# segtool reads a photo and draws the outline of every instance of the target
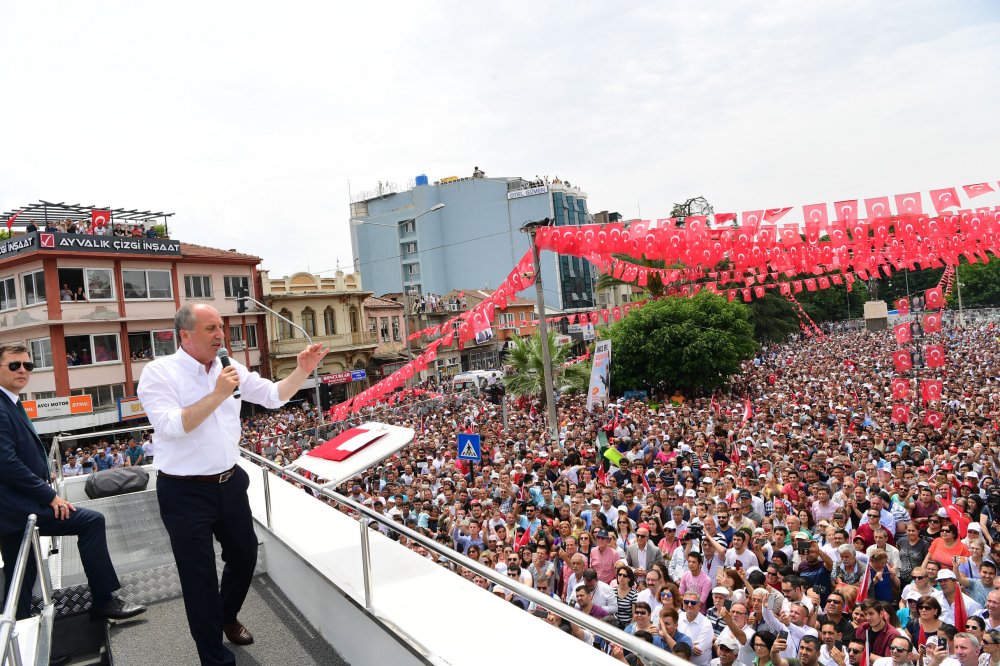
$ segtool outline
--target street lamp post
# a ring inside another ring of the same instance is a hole
[[[312,345],[313,341],[310,335],[303,328],[259,301],[247,295],[241,295],[238,300],[248,301],[253,303],[303,333],[310,345]],[[320,399],[320,386],[318,370],[318,365],[313,372],[315,387],[315,406],[317,411],[322,421],[322,413]]]
[[[549,425],[549,433],[554,445],[559,445],[559,433],[554,395],[552,361],[548,344],[548,328],[545,316],[544,297],[538,247],[535,241],[535,235],[537,228],[550,225],[552,221],[546,218],[535,222],[529,222],[522,227],[522,231],[528,234],[534,263],[536,294],[538,308],[540,344],[542,353],[543,369],[543,380]]]

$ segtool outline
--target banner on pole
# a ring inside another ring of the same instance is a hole
[[[596,344],[587,400],[587,409],[592,411],[595,404],[599,403],[603,405],[607,405],[610,385],[610,372],[611,340],[601,340]]]

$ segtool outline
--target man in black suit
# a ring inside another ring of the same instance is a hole
[[[94,511],[76,507],[58,495],[49,484],[50,474],[45,449],[19,399],[19,394],[25,390],[34,366],[25,346],[18,344],[2,344],[0,348],[0,553],[3,557],[6,588],[9,592],[18,551],[29,514],[36,514],[40,534],[44,536],[77,536],[82,563],[89,582],[92,597],[91,616],[95,618],[126,619],[144,612],[146,607],[128,603],[112,593],[121,587],[108,552],[103,514]],[[37,574],[35,559],[29,555],[16,613],[19,620],[30,616],[31,593]]]

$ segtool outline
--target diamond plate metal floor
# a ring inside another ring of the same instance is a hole
[[[145,491],[116,497],[81,502],[77,505],[98,511],[105,515],[108,549],[122,585],[118,594],[127,601],[147,605],[181,597],[181,589],[168,536],[160,518],[155,491]],[[89,610],[91,599],[75,538],[61,539],[59,556],[50,559],[57,617],[72,615]],[[219,555],[222,547],[216,542],[217,570],[221,574],[223,564]],[[266,569],[262,552],[257,564],[256,575],[263,573]],[[40,607],[40,599],[36,599],[36,612]]]

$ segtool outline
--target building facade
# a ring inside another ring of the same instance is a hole
[[[236,297],[240,287],[254,291],[259,257],[158,238],[125,238],[35,231],[16,235],[0,244],[0,343],[25,343],[36,366],[24,400],[43,400],[73,396],[90,396],[94,412],[38,419],[36,429],[42,434],[110,424],[120,420],[119,399],[133,397],[144,367],[154,358],[174,353],[178,344],[173,317],[183,303],[206,303],[220,310],[226,329],[226,343],[235,359],[265,374],[266,342],[263,318],[253,313],[237,314]]]
[[[587,224],[587,193],[567,182],[556,179],[489,178],[479,174],[468,178],[445,178],[431,184],[419,176],[413,186],[405,190],[388,184],[353,197],[350,224],[356,268],[366,286],[379,294],[404,292],[410,297],[420,294],[446,294],[471,284],[492,287],[500,284],[530,246],[528,236],[520,230],[524,224],[548,218],[558,226]],[[541,274],[547,290],[559,296],[551,305],[568,313],[595,307],[593,267],[584,259],[541,253]]]
[[[339,271],[332,277],[321,277],[307,272],[279,278],[271,278],[266,270],[261,270],[262,302],[305,331],[314,342],[322,343],[331,350],[318,369],[321,380],[329,387],[330,399],[336,403],[369,387],[367,369],[378,343],[376,335],[368,330],[363,302],[372,295],[363,289],[360,277]],[[269,360],[272,377],[279,380],[289,375],[296,367],[298,354],[305,347],[306,339],[301,331],[268,312],[266,316],[269,335]],[[302,387],[302,391],[310,391],[316,386],[311,376]]]
[[[371,296],[363,302],[368,331],[376,337],[377,346],[372,355],[372,362],[369,372],[373,379],[388,376],[403,366],[409,359],[406,337],[403,305],[401,301]]]

